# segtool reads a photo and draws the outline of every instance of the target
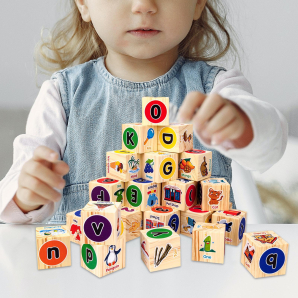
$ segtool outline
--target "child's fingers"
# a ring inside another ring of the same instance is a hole
[[[178,122],[185,123],[191,121],[195,113],[197,108],[199,108],[205,99],[206,95],[197,91],[192,91],[187,94],[181,106],[177,115],[177,118]]]
[[[25,188],[29,189],[38,195],[46,199],[54,202],[58,202],[61,198],[61,194],[53,189],[53,188],[49,186],[40,180],[34,177],[27,174],[21,174],[19,180],[19,186]]]
[[[202,104],[200,109],[198,111],[194,117],[194,125],[196,130],[200,130],[203,126],[205,122],[206,122],[215,115],[215,113],[221,109],[226,102],[224,98],[219,95],[214,93],[209,95]]]
[[[66,175],[69,171],[69,166],[63,161],[58,161],[52,164],[52,170],[59,175],[62,176]]]
[[[32,160],[33,159],[37,161],[45,160],[49,162],[55,162],[57,161],[59,157],[58,153],[51,149],[45,146],[38,146],[34,151]]]
[[[53,188],[63,189],[65,185],[65,181],[64,180],[61,176],[56,174],[51,170],[45,166],[40,162],[31,159],[24,165],[23,169],[27,174],[32,176],[40,180]]]
[[[31,190],[27,188],[22,188],[19,188],[17,192],[17,198],[21,198],[26,201],[26,205],[28,205],[34,208],[37,208],[38,206],[47,204],[51,202],[50,200],[45,199],[45,198],[40,196]]]
[[[223,108],[219,110],[219,112],[215,114],[213,118],[208,122],[207,122],[206,126],[203,131],[203,135],[207,136],[211,136],[211,135],[225,127],[228,123],[235,119],[237,115],[236,110],[232,105],[228,104],[223,107]]]
[[[212,137],[212,144],[219,144],[228,139],[231,140],[232,140],[236,139],[240,137],[244,131],[244,125],[243,120],[242,122],[240,118],[236,118],[230,122],[227,126],[218,132],[215,133]]]

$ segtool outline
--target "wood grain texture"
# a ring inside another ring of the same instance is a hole
[[[142,97],[142,124],[145,125],[153,125],[160,126],[169,125],[169,97]],[[165,106],[166,112],[164,119],[161,121],[160,120],[162,119],[157,119],[158,123],[154,122],[154,123],[148,119],[149,118],[145,116],[145,110],[149,103],[153,101],[158,101],[160,102]]]
[[[126,243],[127,242],[134,239],[139,237],[140,236],[140,232],[143,228],[143,216],[142,212],[132,208],[124,207],[123,207],[121,211],[121,216],[124,226],[124,231],[126,239]]]

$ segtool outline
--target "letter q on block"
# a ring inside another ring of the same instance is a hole
[[[143,97],[142,100],[142,124],[145,125],[153,125],[160,126],[169,125],[169,98],[167,97]]]

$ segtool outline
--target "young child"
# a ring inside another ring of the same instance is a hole
[[[25,133],[14,140],[14,159],[12,167],[0,184],[0,220],[9,223],[27,223],[46,222],[54,224],[65,222],[66,213],[83,207],[88,201],[88,182],[105,175],[105,155],[107,151],[122,149],[121,127],[123,123],[141,122],[142,109],[141,104],[142,96],[170,97],[170,117],[181,122],[193,121],[194,135],[194,148],[213,151],[212,177],[225,177],[231,184],[232,175],[231,164],[232,158],[248,170],[265,171],[280,159],[284,152],[287,140],[287,124],[280,112],[269,104],[254,97],[249,83],[240,71],[233,69],[227,71],[223,68],[209,65],[204,61],[215,61],[226,55],[232,44],[228,31],[230,27],[225,20],[219,1],[211,0],[121,0],[71,0],[71,14],[57,23],[48,42],[42,43],[39,53],[44,57],[47,64],[44,68],[54,73],[50,79],[44,82],[29,115]],[[44,46],[50,49],[52,54],[43,53]],[[236,208],[232,190],[230,200]]]

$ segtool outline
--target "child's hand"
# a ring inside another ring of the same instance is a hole
[[[247,115],[237,105],[215,93],[208,95],[203,94],[197,91],[194,91],[187,94],[180,108],[177,116],[179,122],[186,123],[193,120],[193,130],[201,137],[203,141],[210,145],[218,145],[227,140],[228,140],[232,143],[232,147],[239,148],[247,146],[253,140],[253,132],[251,123]]]
[[[23,165],[18,182],[18,188],[16,194],[13,199],[19,207],[24,213],[37,209],[42,205],[48,204],[50,202],[58,202],[61,198],[61,194],[52,188],[62,189],[65,185],[65,181],[62,177],[69,172],[69,167],[65,162],[58,160],[58,154],[49,148],[44,146],[39,146],[34,152],[33,157]]]

